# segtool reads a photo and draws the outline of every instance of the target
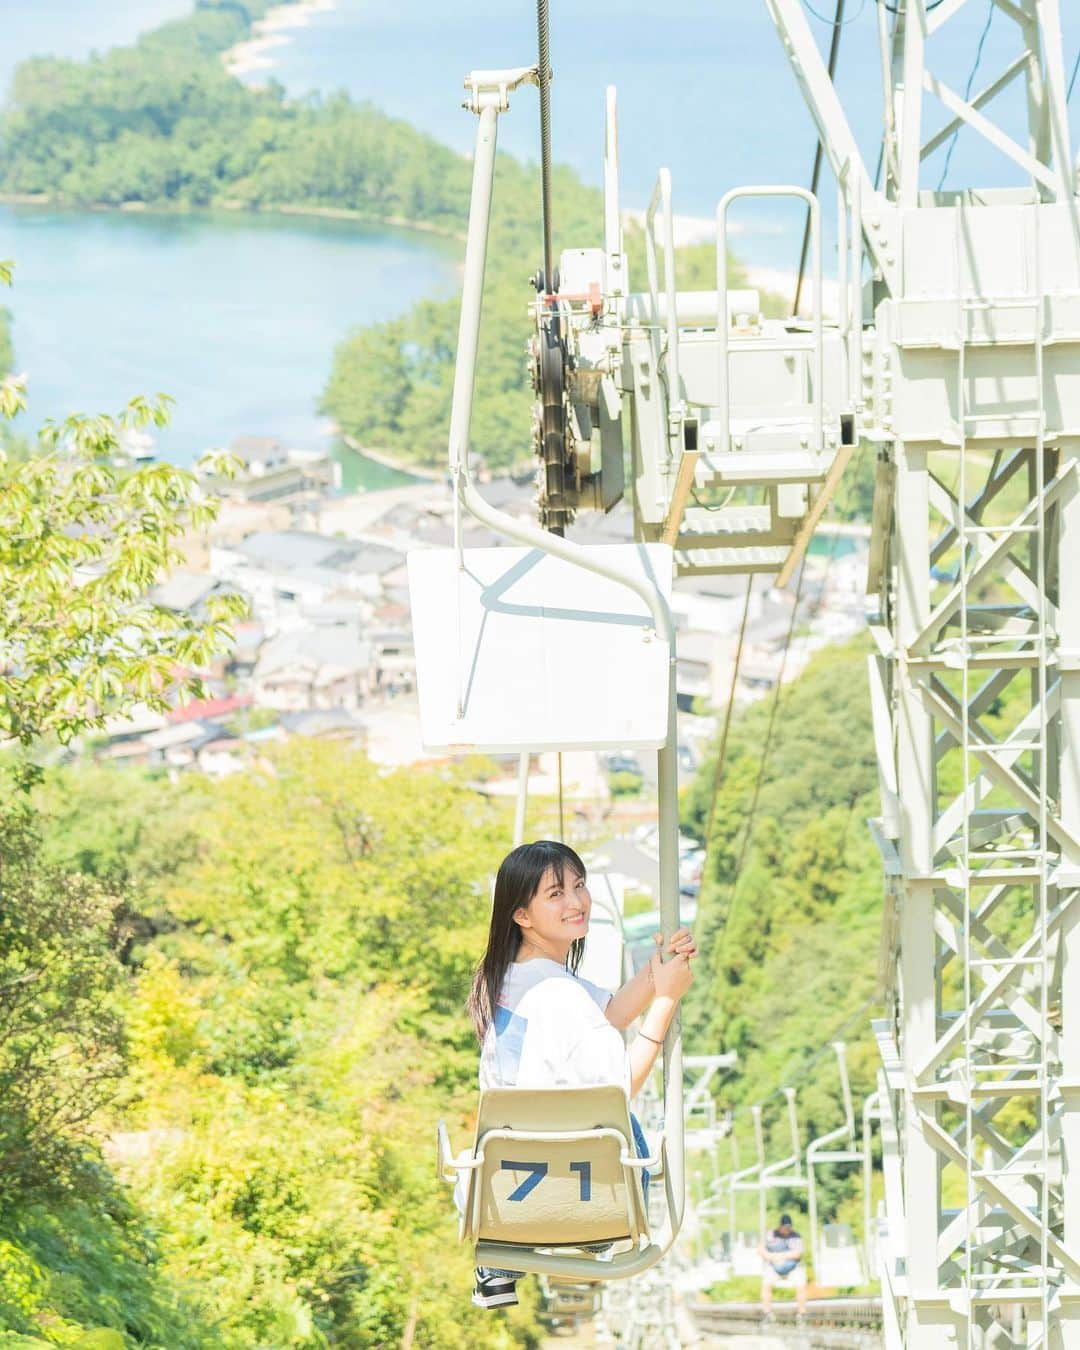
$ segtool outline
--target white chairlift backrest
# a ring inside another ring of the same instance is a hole
[[[473,1157],[479,1163],[471,1172],[463,1220],[463,1234],[475,1241],[526,1246],[573,1246],[638,1237],[648,1232],[638,1159],[631,1128],[626,1093],[617,1086],[533,1090],[518,1088],[490,1089],[481,1095]]]
[[[761,1274],[762,1262],[759,1252],[760,1238],[757,1233],[735,1232],[731,1256],[732,1272],[737,1276],[755,1276]]]
[[[855,1287],[863,1283],[865,1278],[861,1254],[852,1229],[848,1224],[827,1224],[823,1226],[815,1273],[816,1282],[824,1286],[846,1288]]]
[[[413,550],[407,555],[423,744],[429,752],[661,748],[668,730],[669,650],[643,600],[626,585],[529,547],[463,549],[463,568],[454,549]],[[667,602],[671,593],[672,551],[664,544],[592,545],[589,552],[655,586]]]

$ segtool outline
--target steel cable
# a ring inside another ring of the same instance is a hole
[[[711,841],[719,789],[725,765],[729,731],[732,717],[753,585],[753,572],[747,576],[747,583],[728,698],[717,755],[704,838],[706,851]]]
[[[550,56],[549,29],[549,0],[537,0],[538,42],[538,73],[541,145],[541,202],[543,237],[543,292],[550,295],[554,290],[551,208]]]
[[[736,909],[737,889],[752,837],[759,800],[769,757],[786,666],[796,623],[804,578],[806,573],[806,560],[805,555],[799,571],[791,617],[782,652],[779,671],[771,705],[749,813],[732,880],[730,900],[718,938],[718,952],[722,954]]]
[[[985,43],[992,24],[996,6],[995,0],[990,0],[986,20],[978,43],[974,62],[966,83],[964,95],[965,103],[970,102],[972,88],[981,63]],[[938,192],[943,188],[959,133],[959,126],[951,137],[946,155],[945,161],[937,187]]]
[[[801,248],[798,275],[792,310],[793,317],[798,313],[810,243],[812,215],[808,204]],[[833,22],[828,63],[828,74],[831,82],[835,74],[842,31],[845,26],[843,19],[845,0],[836,0],[835,16]],[[816,143],[810,190],[816,196],[823,160],[823,143],[819,134]]]

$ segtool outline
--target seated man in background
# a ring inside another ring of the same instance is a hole
[[[758,1249],[764,1263],[761,1295],[762,1309],[765,1316],[770,1314],[774,1288],[779,1285],[796,1290],[797,1314],[801,1318],[805,1312],[807,1296],[807,1276],[803,1259],[804,1249],[801,1235],[793,1228],[790,1215],[785,1213],[781,1215],[778,1227],[766,1233]]]

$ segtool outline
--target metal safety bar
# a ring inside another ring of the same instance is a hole
[[[607,268],[606,289],[609,297],[619,298],[625,293],[626,273],[619,195],[617,98],[615,86],[608,86],[606,90],[605,145],[603,168],[604,180],[604,233]]]
[[[822,253],[819,203],[815,195],[802,187],[790,185],[734,187],[721,198],[717,208],[717,290],[718,302],[716,316],[718,338],[720,453],[729,453],[731,449],[729,352],[730,344],[730,321],[728,308],[727,255],[727,216],[732,201],[745,198],[793,197],[806,202],[810,213],[813,314],[812,326],[813,342],[813,452],[824,452],[824,354],[822,308]]]
[[[812,1140],[806,1150],[808,1206],[812,1256],[815,1272],[818,1268],[821,1243],[817,1219],[817,1191],[815,1167],[821,1163],[864,1163],[865,1151],[856,1149],[855,1122],[854,1111],[846,1060],[846,1047],[843,1042],[834,1042],[833,1047],[837,1057],[844,1113],[843,1124],[831,1131]],[[834,1151],[830,1146],[844,1141],[849,1147]]]
[[[469,468],[470,432],[479,344],[499,114],[508,108],[508,93],[522,83],[535,82],[535,69],[473,73],[464,82],[471,96],[466,106],[478,116],[448,448],[456,511],[463,509],[496,533],[630,588],[646,603],[658,638],[668,644],[669,657],[667,740],[658,753],[660,913],[664,931],[675,932],[680,924],[678,832],[678,785],[674,626],[670,610],[659,587],[603,559],[604,550],[581,546],[490,506],[473,484]],[[628,1276],[651,1267],[669,1250],[681,1226],[684,1207],[684,1136],[682,1102],[682,1054],[680,1017],[677,1012],[664,1040],[663,1075],[666,1158],[665,1183],[668,1213],[661,1234],[649,1245],[623,1259],[597,1265],[596,1278]],[[532,1253],[528,1270],[558,1275],[566,1271],[568,1258]],[[464,570],[460,528],[455,529],[459,570]]]
[[[668,422],[669,464],[681,454],[684,407],[680,374],[674,232],[672,209],[671,177],[668,168],[661,168],[645,217],[645,246],[648,283],[652,309],[650,331],[654,368],[659,372],[662,356],[660,338],[661,317],[655,220],[658,209],[662,210],[664,270],[664,294],[666,298]]]

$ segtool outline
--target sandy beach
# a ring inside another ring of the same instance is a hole
[[[253,24],[251,38],[237,44],[222,54],[222,60],[227,73],[239,78],[256,72],[272,70],[276,63],[273,53],[274,49],[286,45],[291,41],[290,32],[308,25],[316,15],[335,10],[338,0],[296,0],[296,2],[278,5]]]

